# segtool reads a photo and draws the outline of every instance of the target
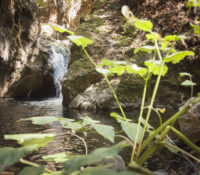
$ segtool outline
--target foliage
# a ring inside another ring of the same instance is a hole
[[[73,134],[78,131],[86,132],[92,130],[91,129],[110,141],[114,143],[114,138],[118,136],[125,138],[132,147],[131,158],[129,166],[143,174],[152,174],[150,171],[141,166],[157,149],[163,146],[167,146],[173,152],[182,152],[196,161],[200,161],[199,159],[183,150],[168,142],[165,138],[169,130],[171,130],[195,151],[200,154],[200,148],[195,145],[187,138],[177,130],[171,126],[175,123],[179,116],[188,110],[190,106],[200,102],[200,97],[192,98],[189,104],[186,105],[164,123],[163,124],[161,114],[166,110],[155,108],[154,105],[155,98],[158,90],[161,78],[167,74],[168,70],[167,63],[177,64],[189,56],[194,56],[194,52],[186,50],[178,52],[175,48],[177,41],[183,41],[186,37],[183,35],[168,35],[163,37],[159,34],[153,31],[153,25],[150,20],[137,19],[127,7],[122,8],[122,13],[129,24],[134,26],[137,30],[141,30],[146,33],[146,37],[151,45],[146,45],[139,48],[135,49],[134,53],[141,52],[146,52],[150,54],[155,53],[153,58],[144,62],[144,67],[140,67],[136,64],[123,61],[110,60],[106,58],[102,59],[101,63],[97,64],[87,52],[86,47],[94,42],[86,37],[76,35],[72,32],[59,25],[49,24],[53,29],[62,33],[67,32],[71,35],[67,37],[74,43],[82,48],[91,63],[96,67],[96,71],[103,75],[111,90],[121,111],[121,115],[114,113],[109,114],[116,119],[127,137],[123,135],[116,135],[113,126],[100,124],[100,122],[92,119],[88,116],[84,117],[82,121],[76,122],[75,120],[51,116],[40,116],[23,119],[19,121],[30,121],[36,125],[44,125],[59,121],[63,128],[70,129]],[[86,167],[92,164],[99,164],[106,158],[114,157],[124,148],[128,146],[127,142],[123,141],[113,146],[106,148],[99,148],[87,155],[73,155],[65,153],[59,153],[52,155],[43,156],[44,161],[54,161],[64,164],[64,171],[58,171],[54,172],[32,162],[22,159],[28,152],[44,146],[54,139],[55,134],[24,134],[4,135],[5,139],[10,139],[15,140],[23,146],[19,148],[4,147],[0,149],[0,172],[7,166],[9,166],[19,161],[33,167],[25,167],[20,173],[21,175],[26,174],[36,174],[51,175],[55,174],[59,175],[63,174],[86,175],[118,174],[122,175],[137,174],[137,173],[127,171],[119,172],[109,169],[112,165],[99,166],[95,167]],[[138,122],[134,123],[131,119],[127,119],[126,115],[110,82],[108,76],[118,75],[119,76],[126,73],[140,75],[145,82],[144,86],[141,107]],[[156,81],[149,105],[145,106],[148,83],[153,75],[156,77]],[[161,125],[157,128],[153,128],[149,123],[152,110],[156,112],[159,116]],[[182,85],[187,86],[191,86],[191,96],[193,96],[193,88],[194,84],[190,73],[180,73],[180,77],[189,77],[189,80],[184,81]],[[195,7],[199,7],[199,1],[189,0],[187,4],[188,8]],[[195,34],[199,33],[199,27],[191,24]],[[147,108],[147,113],[144,118],[144,108]],[[87,146],[83,138],[76,136],[83,141],[86,147]]]

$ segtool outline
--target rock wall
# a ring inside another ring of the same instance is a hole
[[[19,79],[23,70],[28,63],[29,62],[34,62],[35,59],[39,52],[37,47],[38,41],[37,39],[39,34],[39,22],[37,19],[37,7],[34,0],[8,0],[4,1],[0,1],[0,61],[0,97],[4,97],[7,93],[9,88]]]

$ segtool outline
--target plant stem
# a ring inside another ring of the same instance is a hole
[[[33,167],[39,167],[41,166],[37,164],[29,161],[28,160],[20,159],[20,162],[24,164],[29,165]],[[49,173],[53,173],[54,172],[47,168],[44,168],[44,172],[45,171]]]
[[[148,111],[146,117],[144,126],[143,131],[140,142],[139,143],[137,156],[139,156],[140,152],[141,152],[140,150],[145,134],[147,126],[149,120],[153,105],[156,95],[160,81],[162,74],[163,68],[165,64],[165,60],[164,59],[163,61],[161,57],[162,63],[161,61],[161,66],[159,74],[157,78],[156,83],[154,87],[153,93],[150,104],[148,108]],[[159,53],[159,50],[158,51]]]
[[[139,156],[141,151],[140,150],[145,134],[147,126],[150,116],[153,106],[154,102],[157,92],[160,81],[162,74],[163,68],[165,64],[165,60],[163,60],[161,53],[158,46],[157,40],[155,40],[155,44],[159,58],[161,62],[161,66],[159,74],[157,78],[155,86],[154,85],[153,96],[152,94],[150,105],[149,105],[146,117],[144,126],[143,131],[140,142],[139,143],[137,155],[137,157]]]
[[[174,123],[178,118],[180,116],[186,112],[190,109],[189,104],[185,106],[170,118],[161,126],[151,133],[148,137],[143,143],[139,151],[140,151],[139,153],[139,155],[149,143],[152,140],[156,137],[156,135],[160,133],[162,129],[167,127],[169,125]],[[200,98],[196,98],[192,100],[191,103],[193,105],[199,102],[200,102]]]
[[[139,134],[140,127],[141,123],[141,121],[143,114],[145,101],[147,89],[148,79],[149,78],[145,79],[145,83],[143,91],[143,95],[142,100],[140,111],[139,117],[138,121],[139,120],[137,124],[137,128],[136,135],[133,148],[132,150],[131,161],[131,163],[134,159],[135,152],[136,150],[137,142]]]
[[[111,90],[111,92],[112,92],[115,99],[118,105],[123,117],[125,120],[126,124],[129,129],[130,133],[134,132],[132,131],[129,123],[126,116],[124,111],[115,92],[107,76],[107,75],[104,74],[104,76],[103,74],[104,78],[106,81],[108,85]],[[86,55],[91,62],[96,68],[97,66],[97,65],[92,58],[85,49],[84,47],[83,49]]]
[[[180,148],[174,145],[169,143],[170,142],[164,142],[164,144],[180,152],[181,152],[189,157],[193,159],[199,163],[200,163],[200,159],[199,159],[196,157],[187,152]]]

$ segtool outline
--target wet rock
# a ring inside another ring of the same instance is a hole
[[[200,103],[198,103],[193,106],[191,106],[191,109],[187,112],[181,116],[179,117],[178,122],[180,127],[180,131],[188,138],[195,143],[200,142],[200,110]],[[188,104],[190,100],[188,100],[186,104]]]

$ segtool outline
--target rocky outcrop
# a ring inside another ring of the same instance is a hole
[[[195,143],[200,142],[200,110],[200,103],[198,103],[193,106],[191,106],[191,110],[190,108],[186,113],[179,117],[178,122],[180,127],[180,131],[188,138]],[[190,102],[190,98],[187,103],[185,104],[189,104]]]
[[[18,81],[14,82],[12,86],[8,89],[8,96],[22,98],[40,98],[54,96],[58,96],[60,92],[59,82],[61,78],[59,74],[65,74],[67,69],[67,65],[70,55],[69,46],[70,48],[70,41],[66,40],[61,41],[52,39],[51,41],[45,39],[41,36],[39,40],[39,54],[34,62],[28,63],[21,73]]]
[[[39,52],[37,47],[38,41],[37,39],[39,34],[39,22],[37,19],[37,7],[34,0],[20,0],[22,1],[14,0],[7,0],[5,1],[0,1],[0,50],[0,97],[6,96],[9,88],[13,85],[13,83],[19,80],[21,73],[24,69],[28,62],[34,62],[35,59]]]

